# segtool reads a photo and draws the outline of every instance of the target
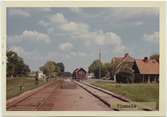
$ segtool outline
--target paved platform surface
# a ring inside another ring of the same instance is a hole
[[[102,102],[83,89],[79,86],[74,83],[68,79],[67,79],[58,83],[56,82],[31,96],[16,104],[8,108],[8,111],[110,111],[111,109],[109,108]]]

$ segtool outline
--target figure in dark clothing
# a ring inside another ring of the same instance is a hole
[[[35,80],[35,84],[38,85],[39,81],[38,83],[39,80],[38,79],[38,72],[36,72]]]
[[[47,83],[49,78],[47,75],[46,78]]]

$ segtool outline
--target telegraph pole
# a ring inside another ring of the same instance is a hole
[[[101,48],[99,48],[99,63],[100,61],[99,66],[99,79],[101,79]]]

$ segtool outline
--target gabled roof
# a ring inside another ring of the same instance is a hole
[[[79,68],[76,68],[73,72],[73,73],[79,70]]]
[[[81,70],[85,72],[86,74],[86,70],[82,68],[81,68],[77,71],[81,71]]]
[[[159,63],[155,60],[147,59],[149,60],[145,61],[142,59],[136,59],[135,61],[137,66],[140,73],[141,74],[159,74]]]
[[[114,61],[118,61],[116,60],[120,61],[133,62],[136,60],[132,57],[128,55],[130,54],[126,53],[123,57],[115,57],[111,60]]]
[[[86,74],[86,70],[82,68],[76,68],[73,72],[73,73],[77,72],[81,70],[85,72]]]

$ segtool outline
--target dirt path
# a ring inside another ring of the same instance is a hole
[[[8,110],[13,111],[107,111],[111,110],[103,103],[86,91],[68,79],[67,79],[63,81],[56,82],[40,91],[18,103],[8,108]]]

